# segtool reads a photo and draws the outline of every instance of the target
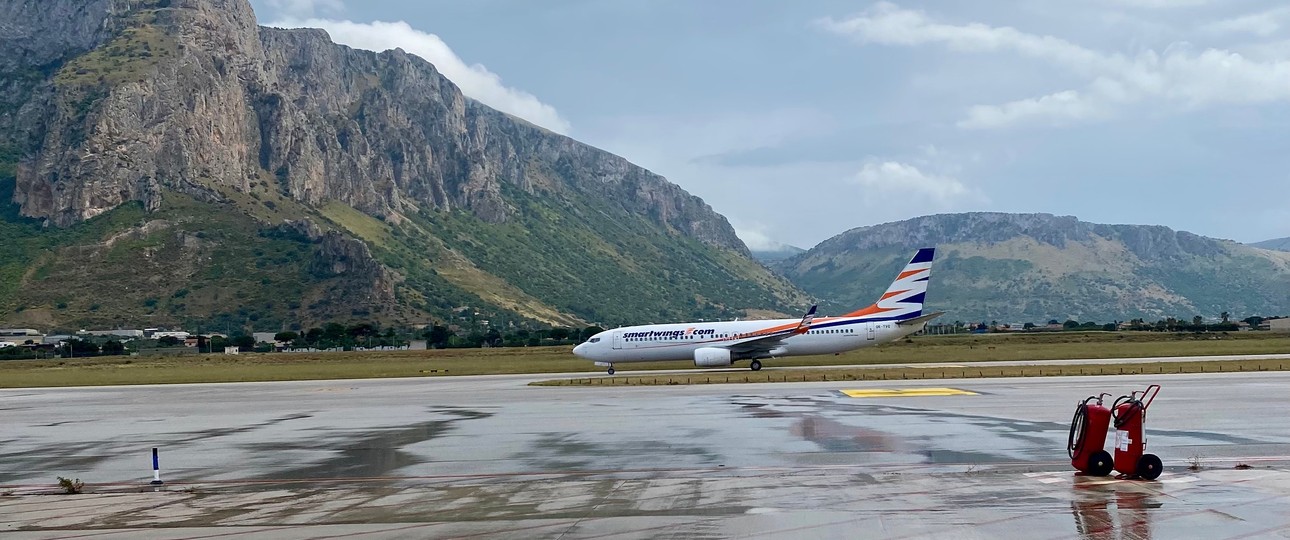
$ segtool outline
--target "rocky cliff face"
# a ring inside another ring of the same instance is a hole
[[[237,213],[269,230],[287,221],[311,231],[313,256],[304,273],[320,277],[338,256],[374,306],[395,299],[405,313],[439,313],[453,305],[486,303],[545,321],[616,320],[597,308],[599,292],[641,285],[636,304],[659,317],[722,313],[742,307],[783,307],[806,301],[800,292],[755,264],[727,221],[697,197],[624,159],[529,124],[468,99],[428,62],[398,50],[375,53],[334,45],[321,30],[259,28],[247,0],[0,0],[0,149],[0,183],[10,182],[16,213],[56,228],[74,228],[136,201],[150,214],[189,201]],[[504,237],[516,245],[504,254],[490,248]],[[498,294],[505,282],[523,283]],[[450,236],[439,228],[462,227]],[[538,227],[549,237],[534,241]],[[753,287],[729,285],[747,280]]]
[[[1106,321],[1146,317],[1212,317],[1224,311],[1244,316],[1290,312],[1290,256],[1158,226],[1107,225],[1084,222],[1073,217],[1039,214],[966,213],[929,216],[850,230],[778,265],[789,278],[808,292],[834,301],[839,307],[866,304],[883,289],[908,253],[919,246],[939,247],[929,299],[933,308],[948,310],[953,320],[1017,322],[1044,322],[1051,318]]]
[[[746,250],[726,221],[696,197],[623,159],[528,124],[467,99],[428,62],[396,50],[377,54],[334,45],[322,31],[260,28],[246,0],[66,0],[55,10],[41,11],[34,2],[9,1],[1,8],[17,17],[36,15],[30,26],[14,34],[28,38],[0,43],[0,57],[11,58],[0,69],[45,64],[104,44],[103,48],[62,65],[53,79],[49,102],[28,102],[26,116],[43,113],[50,121],[28,133],[30,156],[19,169],[16,199],[24,214],[67,226],[134,199],[155,210],[161,190],[171,189],[214,200],[225,190],[247,192],[267,181],[293,199],[313,205],[339,200],[368,214],[396,219],[411,208],[464,209],[489,222],[505,221],[515,211],[501,191],[504,185],[556,195],[567,189],[591,192],[651,218],[669,230],[727,249]]]

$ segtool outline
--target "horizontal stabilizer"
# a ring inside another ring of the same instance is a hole
[[[898,322],[898,326],[914,326],[926,323],[945,314],[945,311],[939,311],[914,318]]]

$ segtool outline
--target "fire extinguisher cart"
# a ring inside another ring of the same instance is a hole
[[[1112,414],[1111,410],[1103,404],[1103,398],[1112,394],[1104,393],[1097,396],[1091,396],[1078,404],[1072,421],[1068,441],[1068,453],[1073,467],[1086,474],[1097,476],[1107,476],[1113,469],[1113,457],[1104,448]]]
[[[1162,462],[1156,455],[1145,453],[1145,419],[1147,409],[1160,390],[1160,385],[1148,385],[1146,390],[1133,392],[1116,400],[1111,410],[1111,414],[1116,430],[1114,459],[1114,469],[1126,477],[1153,480],[1160,476],[1162,469]]]

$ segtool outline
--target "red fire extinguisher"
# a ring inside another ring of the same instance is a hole
[[[1073,467],[1087,474],[1098,476],[1106,476],[1114,469],[1112,455],[1103,449],[1111,419],[1112,411],[1103,404],[1103,398],[1111,394],[1104,393],[1097,396],[1091,396],[1078,404],[1071,424],[1068,442],[1068,453]]]
[[[1160,390],[1160,386],[1152,384],[1143,391],[1135,391],[1128,395],[1118,398],[1112,408],[1112,415],[1116,429],[1114,461],[1114,469],[1128,477],[1154,480],[1162,473],[1162,461],[1154,454],[1145,454],[1145,439],[1144,435],[1145,415],[1148,407]]]

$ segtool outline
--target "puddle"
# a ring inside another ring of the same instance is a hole
[[[388,476],[392,471],[425,461],[402,449],[409,446],[435,439],[452,430],[460,422],[490,417],[490,413],[459,409],[431,409],[437,415],[447,415],[451,418],[428,421],[401,427],[379,428],[364,431],[352,437],[329,437],[288,445],[270,444],[256,444],[245,446],[258,452],[270,452],[292,450],[333,450],[334,454],[320,462],[266,473],[268,477],[286,479],[333,478],[364,478]]]
[[[702,446],[657,440],[619,440],[604,442],[588,441],[581,433],[549,433],[541,435],[530,445],[530,449],[514,454],[512,458],[525,462],[533,469],[553,472],[568,471],[654,468],[664,464],[669,467],[676,467],[720,464],[720,455]]]

